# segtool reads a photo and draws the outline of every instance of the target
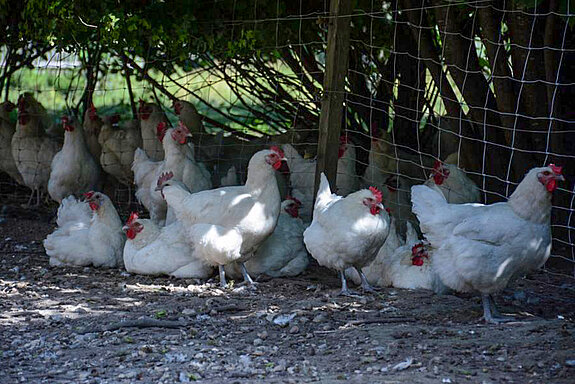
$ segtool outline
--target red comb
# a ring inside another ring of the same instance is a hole
[[[283,151],[280,147],[276,146],[271,146],[270,150],[277,153],[282,159],[283,157],[284,159],[285,155]]]
[[[91,199],[93,196],[95,192],[94,191],[91,191],[84,193],[83,196],[88,199]]]
[[[340,136],[339,140],[340,144],[346,144],[350,141],[349,140],[346,134],[345,134],[341,136]]]
[[[62,124],[68,124],[69,122],[69,117],[65,115],[61,117],[61,120]]]
[[[442,165],[441,161],[437,160],[434,162],[434,166],[433,168],[436,172]]]
[[[157,182],[157,186],[160,186],[165,182],[169,180],[173,177],[173,172],[169,171],[171,172],[165,172],[161,174]]]
[[[554,164],[549,164],[548,167],[552,169],[553,173],[557,175],[562,175],[562,166],[557,166]]]
[[[126,223],[129,226],[133,224],[135,220],[136,220],[140,217],[139,216],[137,212],[131,212],[131,213]]]
[[[377,203],[381,203],[382,201],[383,195],[382,197],[382,192],[377,189],[378,188],[373,187],[369,187],[369,189],[372,193],[373,195],[376,199]]]
[[[286,200],[291,200],[293,201],[300,206],[302,205],[302,204],[300,200],[290,195],[288,195],[287,197],[286,195]]]
[[[423,243],[421,243],[414,245],[412,248],[412,255],[416,255],[417,254],[420,252],[420,248],[423,249],[424,245]]]
[[[140,98],[139,100],[139,104],[141,108],[145,103],[145,101],[144,100]]]

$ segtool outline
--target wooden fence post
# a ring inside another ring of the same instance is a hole
[[[329,20],[325,70],[319,128],[319,134],[315,180],[315,195],[319,187],[320,173],[324,172],[333,190],[335,190],[337,173],[339,139],[342,121],[345,86],[345,78],[347,73],[350,41],[350,26],[352,6],[352,0],[331,0]]]

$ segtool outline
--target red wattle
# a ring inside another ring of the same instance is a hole
[[[412,264],[416,266],[421,266],[425,263],[424,262],[421,256],[416,256],[412,258]]]
[[[444,177],[441,173],[437,173],[433,175],[434,181],[434,182],[436,185],[440,185],[443,184],[445,178]]]
[[[557,185],[557,183],[555,179],[551,179],[546,185],[546,188],[548,192],[552,192],[556,189]]]
[[[370,208],[370,212],[372,215],[376,215],[380,213],[381,209],[381,208],[375,205],[372,205]]]
[[[127,238],[131,240],[135,238],[136,237],[136,233],[133,229],[129,228],[126,232],[126,234]]]

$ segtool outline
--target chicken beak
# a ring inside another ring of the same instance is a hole
[[[155,189],[155,191],[162,191],[163,186],[157,186]]]
[[[125,232],[129,229],[129,226],[125,225],[122,227],[122,231]]]
[[[565,177],[562,175],[556,175],[555,179],[561,181],[565,181]]]
[[[384,210],[385,209],[382,203],[378,203],[376,206],[381,210]]]

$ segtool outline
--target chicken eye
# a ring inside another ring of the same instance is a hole
[[[542,173],[546,176],[549,176],[550,175],[550,171],[545,171]]]

